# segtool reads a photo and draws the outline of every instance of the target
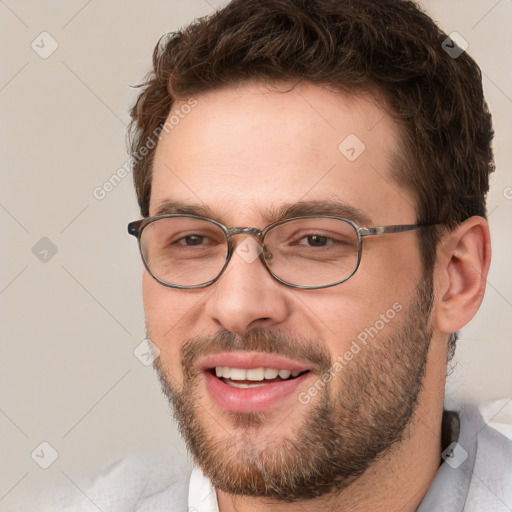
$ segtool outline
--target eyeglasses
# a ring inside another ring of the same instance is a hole
[[[358,270],[362,252],[362,242],[364,237],[404,232],[430,226],[421,224],[362,227],[352,220],[334,216],[309,216],[289,218],[269,225],[262,230],[251,227],[235,227],[229,228],[214,220],[194,215],[169,214],[142,219],[128,224],[128,232],[137,238],[144,265],[152,277],[164,286],[182,289],[195,289],[209,286],[217,281],[229,264],[234,252],[241,254],[240,247],[235,251],[234,235],[245,235],[258,239],[257,256],[271,275],[282,284],[299,289],[317,289],[331,287],[347,281]]]

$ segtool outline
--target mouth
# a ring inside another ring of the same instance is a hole
[[[207,358],[201,364],[199,369],[204,378],[207,393],[212,402],[225,411],[243,413],[265,412],[283,403],[285,399],[296,398],[300,388],[313,374],[312,369],[299,362],[278,356],[274,356],[258,353],[239,353],[218,354]]]
[[[209,370],[212,375],[214,375],[224,383],[232,387],[243,389],[251,389],[294,379],[310,371],[308,370],[301,371],[297,370],[291,371],[287,369],[265,368],[264,367],[245,369],[241,368],[234,368],[223,366],[217,366]]]

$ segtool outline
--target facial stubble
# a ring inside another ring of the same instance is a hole
[[[361,475],[376,461],[402,440],[416,409],[423,381],[432,332],[429,321],[432,304],[432,278],[422,280],[410,305],[404,309],[339,372],[322,389],[317,400],[305,405],[299,402],[282,421],[296,425],[287,436],[279,436],[279,425],[273,425],[264,436],[258,435],[270,425],[265,413],[239,414],[223,412],[223,424],[228,417],[231,425],[230,431],[222,429],[201,403],[200,378],[193,370],[198,359],[208,353],[241,350],[279,354],[309,362],[313,372],[319,379],[333,368],[332,358],[326,347],[312,340],[306,340],[261,328],[253,329],[242,336],[223,330],[211,336],[189,339],[182,348],[183,387],[179,387],[166,372],[159,358],[154,363],[164,393],[170,401],[180,430],[195,461],[216,488],[233,495],[271,498],[285,502],[299,501],[341,491]]]

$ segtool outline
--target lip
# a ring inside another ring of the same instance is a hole
[[[267,354],[257,353],[230,352],[208,356],[200,362],[199,368],[204,378],[206,390],[213,403],[223,410],[230,412],[247,413],[265,412],[279,405],[286,399],[298,395],[298,391],[314,373],[310,371],[292,379],[279,382],[275,382],[252,388],[236,388],[228,385],[211,373],[211,369],[216,366],[225,366],[244,369],[263,367],[267,368],[284,369],[303,372],[310,369],[307,365],[284,357]]]
[[[202,372],[218,366],[223,366],[235,368],[246,369],[263,367],[266,368],[273,368],[281,370],[299,371],[302,372],[311,369],[308,365],[282,356],[255,352],[226,352],[204,357],[198,366],[198,370]]]
[[[311,377],[310,371],[293,379],[280,382],[269,383],[259,387],[242,389],[231,387],[209,372],[203,372],[207,392],[214,403],[223,410],[231,412],[246,413],[264,412],[274,407],[290,396],[297,396],[298,390],[305,381]]]

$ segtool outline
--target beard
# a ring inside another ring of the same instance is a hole
[[[279,425],[261,435],[268,424],[267,413],[223,413],[221,419],[230,421],[231,429],[222,429],[201,402],[199,375],[193,372],[198,359],[208,354],[234,350],[253,351],[277,354],[309,362],[312,371],[319,379],[333,368],[332,357],[325,346],[317,342],[261,328],[253,329],[241,337],[225,329],[211,336],[191,338],[181,349],[184,382],[181,387],[167,374],[159,357],[154,363],[164,393],[172,405],[179,429],[196,463],[216,488],[232,495],[269,498],[291,503],[342,491],[403,439],[416,409],[423,382],[432,332],[429,320],[433,300],[431,276],[421,282],[410,305],[404,309],[346,364],[319,392],[316,400],[304,405],[299,400],[289,413],[298,417],[288,435],[279,435]]]

